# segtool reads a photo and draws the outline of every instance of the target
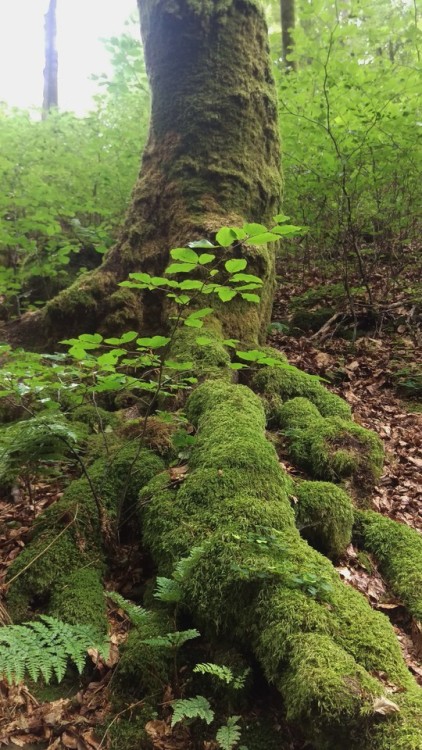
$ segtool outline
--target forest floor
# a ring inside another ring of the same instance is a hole
[[[376,333],[359,334],[354,342],[338,336],[334,324],[321,332],[292,335],[287,331],[292,299],[315,288],[321,281],[313,268],[298,276],[297,271],[290,274],[283,268],[283,279],[276,296],[273,316],[275,328],[269,337],[269,343],[283,351],[294,365],[325,380],[327,387],[348,401],[353,410],[355,420],[378,433],[385,445],[386,459],[384,471],[373,496],[374,507],[379,511],[422,532],[422,412],[420,400],[408,397],[417,391],[414,368],[420,341],[420,330],[405,315],[394,325],[380,326]],[[119,644],[125,640],[130,625],[122,611],[112,604],[110,611],[111,653],[106,663],[92,653],[96,667],[89,683],[82,681],[77,693],[34,696],[29,685],[12,687],[0,681],[0,748],[31,747],[66,748],[77,750],[97,750],[107,747],[107,712],[109,708],[109,685],[118,658]],[[345,555],[338,563],[337,570],[347,585],[353,586],[363,593],[373,607],[382,611],[391,619],[409,668],[422,685],[422,626],[411,619],[400,602],[391,593],[370,556],[364,561],[350,544]],[[32,523],[39,513],[61,496],[67,476],[65,472],[53,482],[39,482],[33,487],[31,499],[25,486],[12,504],[9,498],[0,499],[0,593],[8,567],[24,546]],[[107,583],[128,598],[134,597],[143,575],[143,558],[133,551],[127,551],[131,560],[130,569]],[[150,737],[156,750],[186,750],[191,746],[175,733],[166,734],[166,722],[150,722]],[[290,464],[282,449],[280,458],[288,471],[297,475],[298,471]],[[304,745],[293,740],[285,747],[299,748]],[[0,620],[7,617],[0,607]],[[207,743],[207,750],[214,750],[211,743]]]

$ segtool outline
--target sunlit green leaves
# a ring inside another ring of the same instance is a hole
[[[247,261],[244,259],[232,259],[225,262],[225,268],[228,273],[234,274],[238,272],[243,271],[247,266]]]

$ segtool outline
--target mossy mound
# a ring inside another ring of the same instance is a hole
[[[79,422],[87,425],[92,433],[97,433],[102,432],[109,428],[114,429],[118,426],[119,421],[116,415],[102,408],[88,404],[80,406],[73,410],[69,417],[73,421]]]
[[[255,391],[270,398],[275,396],[280,397],[283,402],[298,397],[305,397],[317,407],[320,414],[325,417],[332,416],[338,416],[344,419],[351,419],[351,411],[349,405],[342,399],[325,388],[317,376],[310,375],[287,363],[284,356],[275,349],[267,350],[270,355],[279,360],[279,366],[275,367],[268,366],[261,369],[254,376],[252,386]],[[277,409],[274,416],[278,416]]]
[[[145,491],[141,511],[144,527],[144,541],[150,548],[161,572],[167,573],[181,556],[187,557],[195,546],[195,562],[189,566],[182,583],[184,601],[197,620],[199,628],[211,638],[226,638],[252,652],[260,664],[267,679],[279,689],[290,716],[304,725],[317,748],[327,748],[334,737],[342,738],[356,731],[367,732],[365,748],[376,747],[373,730],[377,722],[373,701],[384,694],[384,684],[375,677],[381,672],[399,689],[398,702],[407,710],[416,685],[404,664],[394,632],[386,616],[372,610],[362,595],[342,583],[330,562],[300,538],[286,490],[286,480],[273,447],[264,438],[265,415],[259,399],[249,389],[220,382],[206,382],[197,388],[189,400],[186,411],[198,429],[187,476],[178,492],[165,474],[155,478]],[[400,733],[410,731],[422,741],[422,732],[413,718],[407,727],[398,716]],[[390,717],[382,717],[388,725]]]
[[[288,438],[288,450],[293,461],[300,467],[309,472],[312,477],[337,482],[347,479],[351,481],[353,490],[364,496],[369,493],[380,476],[383,467],[384,453],[382,442],[376,434],[350,421],[337,417],[322,417],[315,405],[305,398],[298,397],[287,402],[280,408],[279,415],[280,425]]]
[[[352,502],[346,492],[339,487],[329,482],[313,481],[304,481],[297,484],[294,491],[297,501],[295,506],[296,522],[301,534],[314,548],[331,557],[335,558],[344,553],[351,540],[354,517]]]
[[[175,337],[171,352],[172,357],[178,361],[194,363],[193,368],[196,377],[200,380],[207,378],[222,379],[226,380],[231,378],[231,373],[228,367],[230,357],[227,350],[222,343],[222,336],[220,324],[214,320],[198,333],[198,329],[183,328],[178,331]],[[196,340],[200,335],[206,338],[210,342],[205,345],[199,345]]]
[[[413,529],[396,521],[371,511],[356,511],[354,533],[359,546],[375,555],[381,570],[395,594],[400,598],[414,617],[422,622],[422,537]]]
[[[130,632],[128,638],[121,651],[121,657],[113,679],[113,705],[115,710],[119,711],[130,703],[138,700],[141,696],[157,704],[160,700],[165,687],[172,680],[172,670],[174,666],[174,651],[170,648],[161,646],[151,645],[144,641],[160,636],[164,636],[174,628],[165,613],[149,611],[142,625],[134,627]]]
[[[102,598],[101,578],[106,565],[107,551],[103,549],[98,512],[90,484],[85,477],[72,482],[63,494],[62,498],[39,516],[33,528],[31,540],[9,568],[8,580],[18,576],[11,584],[8,591],[8,604],[13,618],[18,621],[26,620],[34,612],[43,611],[72,623],[77,616],[98,627],[100,616],[104,616],[104,603],[98,604]],[[137,447],[127,443],[112,459],[101,458],[94,462],[88,469],[91,482],[111,519],[116,519],[125,494],[125,503],[133,503],[141,487],[163,468],[162,461],[149,451],[143,450],[137,456]]]

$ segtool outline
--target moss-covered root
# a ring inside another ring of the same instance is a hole
[[[316,406],[306,398],[298,397],[283,404],[279,410],[279,423],[288,438],[288,447],[291,458],[299,466],[305,469],[314,478],[337,482],[348,479],[352,491],[363,500],[368,496],[382,471],[384,452],[382,443],[376,434],[350,421],[337,417],[322,417]]]
[[[195,615],[200,629],[234,639],[257,658],[268,680],[278,687],[290,718],[308,729],[314,747],[330,750],[342,746],[372,750],[384,748],[384,735],[378,725],[380,720],[396,739],[393,748],[405,748],[403,737],[409,740],[406,748],[422,747],[422,725],[415,714],[422,711],[422,697],[403,660],[393,629],[385,616],[372,610],[361,594],[342,583],[330,562],[300,537],[286,489],[288,485],[272,445],[264,438],[265,415],[259,398],[243,386],[208,381],[197,388],[188,401],[188,416],[198,428],[188,475],[178,491],[170,485],[165,474],[155,478],[145,490],[141,509],[145,544],[149,546],[161,572],[167,574],[178,559],[197,549],[182,583],[186,604]],[[400,709],[396,716],[378,716],[375,701],[385,695],[384,678],[387,684],[397,686]]]
[[[298,483],[294,489],[296,524],[302,536],[316,549],[332,558],[339,557],[346,549],[351,540],[354,517],[352,501],[346,492],[333,483],[318,481],[304,481]]]
[[[271,347],[264,350],[273,358],[279,360],[279,365],[275,367],[268,366],[261,369],[255,374],[252,383],[253,389],[264,396],[270,402],[270,414],[277,422],[278,412],[282,402],[298,397],[305,397],[315,405],[322,416],[337,416],[347,420],[351,419],[351,410],[349,406],[343,399],[327,390],[322,384],[320,378],[308,374],[289,364],[283,354]]]
[[[106,627],[102,580],[107,554],[103,548],[96,505],[87,478],[72,481],[62,498],[39,516],[33,530],[31,540],[9,568],[8,578],[11,582],[7,596],[9,609],[14,620],[21,621],[30,618],[34,610],[46,612],[66,621],[91,624],[103,631]],[[122,492],[126,490],[126,500],[133,503],[141,487],[163,468],[163,462],[149,451],[142,451],[134,463],[137,447],[129,444],[121,449],[111,461],[107,458],[99,458],[88,469],[91,481],[111,518],[116,517]]]
[[[374,554],[379,564],[381,572],[387,580],[393,591],[403,602],[413,616],[422,622],[422,537],[412,528],[372,511],[355,511],[354,537],[361,548]]]

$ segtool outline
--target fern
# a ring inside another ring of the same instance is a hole
[[[48,684],[54,675],[59,682],[63,679],[69,659],[75,665],[81,674],[84,667],[87,649],[94,647],[105,656],[109,648],[105,642],[98,643],[98,634],[91,627],[83,625],[71,625],[48,616],[42,616],[39,621],[29,622],[22,625],[8,625],[0,628],[0,675],[5,678],[11,683],[16,683],[22,681],[27,673],[35,682],[41,675]]]
[[[198,562],[204,551],[203,547],[199,546],[193,548],[188,556],[179,560],[176,564],[173,574],[173,579],[181,583],[187,579],[192,571],[196,566]]]
[[[63,459],[71,446],[77,443],[78,438],[76,433],[71,428],[68,422],[56,415],[36,417],[18,422],[7,427],[0,431],[0,480],[9,481],[18,476],[23,466],[28,465],[34,466],[40,461],[55,461]]]
[[[239,742],[241,731],[238,725],[241,716],[232,716],[227,719],[227,724],[221,727],[217,732],[216,739],[219,746],[224,750],[231,750]]]
[[[245,684],[246,678],[250,672],[250,668],[246,668],[243,672],[236,676],[231,669],[224,665],[220,665],[213,663],[199,663],[194,667],[193,671],[197,673],[211,675],[231,685],[236,690],[243,688]]]
[[[108,598],[121,608],[129,618],[130,621],[135,627],[145,623],[151,616],[151,612],[138,605],[136,605],[132,602],[126,599],[117,592],[106,592],[106,597]]]
[[[214,720],[214,713],[207,699],[202,696],[195,696],[197,697],[186,699],[179,699],[172,702],[173,715],[171,723],[173,727],[177,723],[185,719],[190,719],[199,718],[204,719],[208,725]]]
[[[197,673],[204,674],[208,674],[213,676],[228,684],[232,683],[234,679],[234,676],[232,671],[229,667],[220,665],[213,663],[199,663],[194,667],[193,671]]]
[[[153,597],[161,601],[172,603],[178,603],[181,601],[182,593],[181,587],[175,580],[163,577],[157,577],[156,582],[156,590]]]
[[[200,633],[195,629],[189,629],[191,630],[169,632],[163,636],[157,636],[144,639],[142,642],[153,647],[179,648],[189,640],[199,637]]]

